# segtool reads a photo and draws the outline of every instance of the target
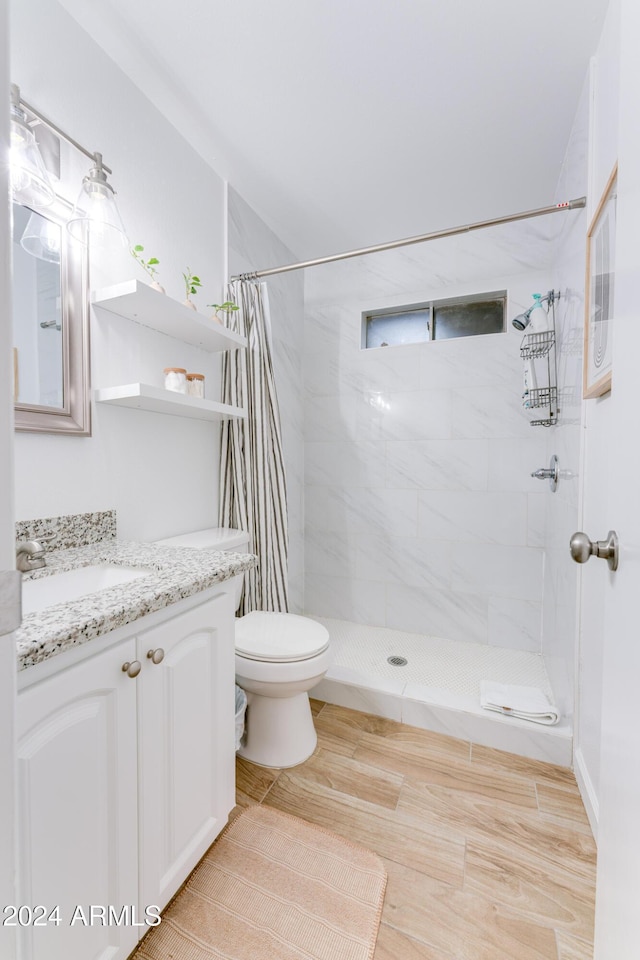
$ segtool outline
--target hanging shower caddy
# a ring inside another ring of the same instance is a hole
[[[556,346],[555,301],[561,297],[559,293],[551,289],[541,301],[549,304],[550,329],[537,333],[525,334],[520,347],[521,359],[535,361],[537,365],[538,383],[543,385],[529,391],[528,398],[528,409],[544,411],[540,418],[531,420],[531,426],[550,426],[558,422],[558,400]]]

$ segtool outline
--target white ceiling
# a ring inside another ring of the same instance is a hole
[[[220,174],[226,177],[299,257],[313,257],[551,204],[590,55],[595,51],[608,0],[179,0],[60,1]]]

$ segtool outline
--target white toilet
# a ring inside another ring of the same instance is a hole
[[[292,614],[254,611],[236,620],[235,639],[236,682],[247,694],[247,725],[243,744],[238,751],[239,756],[266,767],[290,767],[301,763],[313,753],[317,742],[309,701],[308,691],[324,677],[330,663],[329,634],[322,625],[308,618]],[[225,551],[248,552],[249,535],[242,531],[225,528],[212,528],[157,541],[161,545]],[[240,604],[243,576],[234,577],[236,593],[236,610]]]

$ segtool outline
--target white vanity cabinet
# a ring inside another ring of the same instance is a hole
[[[112,960],[125,956],[135,947],[139,934],[138,928],[83,924],[81,916],[72,924],[75,906],[134,904],[138,901],[136,693],[135,684],[121,669],[123,662],[134,660],[136,644],[133,637],[19,692],[17,702],[18,732],[18,902],[28,908],[45,907],[47,917],[57,905],[60,912],[42,926],[42,920],[19,918],[19,960]]]
[[[182,601],[70,653],[84,658],[65,667],[65,653],[58,656],[60,670],[51,672],[54,661],[48,662],[49,674],[18,691],[19,902],[31,908],[41,905],[47,910],[41,925],[20,924],[20,960],[124,960],[148,928],[144,910],[150,906],[163,908],[225,824],[234,802],[234,596],[223,583],[194,598]],[[75,907],[81,905],[87,924],[77,915],[71,926]],[[57,905],[59,910],[48,923],[46,918]]]
[[[235,802],[235,759],[234,716],[235,710],[234,595],[226,592],[209,601],[142,634],[137,638],[137,659],[143,664],[138,691],[140,818],[140,903],[165,906],[223,827]],[[160,661],[155,664],[149,653]]]

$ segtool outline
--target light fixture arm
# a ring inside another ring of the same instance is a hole
[[[68,134],[50,120],[39,111],[21,97],[18,85],[11,83],[11,103],[19,109],[25,111],[47,127],[55,134],[63,140],[78,150],[84,155],[91,160],[107,174],[112,174],[113,172],[109,167],[102,163],[102,159],[101,154],[89,151]],[[99,165],[97,160],[100,157]]]

